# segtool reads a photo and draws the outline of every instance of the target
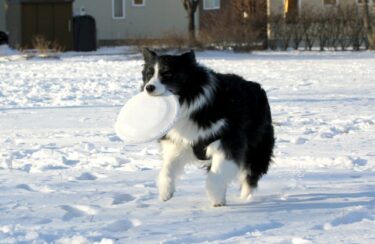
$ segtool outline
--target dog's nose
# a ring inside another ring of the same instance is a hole
[[[156,89],[155,85],[150,84],[145,87],[147,92],[150,93],[151,93]]]

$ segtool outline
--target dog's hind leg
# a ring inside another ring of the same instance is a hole
[[[206,184],[206,188],[208,196],[213,206],[216,207],[224,206],[226,203],[226,193],[227,185],[237,176],[239,169],[238,165],[232,160],[226,158],[224,153],[220,149],[220,144],[218,141],[209,145],[207,149],[207,154],[212,156],[212,161],[210,169],[207,177]]]
[[[257,188],[259,180],[263,175],[267,173],[271,161],[274,144],[274,140],[273,128],[270,126],[263,136],[262,140],[254,147],[248,150],[244,167],[244,173],[246,170],[246,177],[243,177],[242,183],[241,198],[244,199],[248,199],[251,197],[251,193]]]
[[[252,193],[253,189],[250,183],[250,177],[247,172],[243,172],[242,171],[240,180],[241,182],[241,191],[240,198],[244,200],[250,200],[252,197]]]
[[[173,197],[175,190],[175,183],[178,176],[182,174],[184,170],[184,166],[188,163],[194,160],[194,155],[191,147],[186,146],[174,143],[168,140],[163,140],[161,143],[163,155],[163,165],[158,177],[158,183],[159,197],[161,201],[166,201]]]

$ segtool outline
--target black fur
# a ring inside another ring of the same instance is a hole
[[[179,97],[180,104],[191,104],[203,91],[203,87],[211,84],[213,79],[215,86],[213,96],[199,109],[190,114],[190,119],[202,128],[208,128],[215,122],[221,119],[225,119],[226,125],[219,133],[199,140],[193,143],[192,147],[197,159],[206,160],[206,147],[211,143],[217,140],[221,140],[221,146],[227,158],[235,161],[241,168],[247,172],[247,181],[250,186],[256,187],[260,178],[267,173],[271,160],[275,140],[270,108],[266,93],[258,83],[245,80],[239,76],[232,74],[223,74],[217,73],[200,65],[196,62],[194,52],[189,52],[178,56],[172,55],[159,55],[147,49],[144,51],[145,65],[142,73],[145,84],[153,75],[155,62],[159,64],[160,81],[172,92]],[[168,135],[161,140],[169,140]]]

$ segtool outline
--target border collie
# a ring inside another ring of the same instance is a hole
[[[144,82],[141,89],[155,96],[161,95],[168,91],[173,93],[178,98],[180,106],[180,116],[174,127],[160,140],[163,158],[163,165],[158,178],[158,187],[160,200],[167,201],[172,197],[175,191],[176,178],[182,173],[186,164],[192,162],[206,163],[208,173],[206,181],[206,191],[212,205],[218,207],[226,204],[226,193],[227,185],[238,176],[241,186],[241,199],[249,199],[260,178],[267,173],[271,160],[275,140],[270,109],[266,93],[258,83],[247,81],[237,75],[217,73],[197,63],[194,52],[192,51],[178,55],[160,55],[148,49],[144,49],[143,54],[145,63],[142,73]]]

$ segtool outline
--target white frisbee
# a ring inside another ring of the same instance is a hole
[[[178,99],[170,93],[159,96],[153,96],[149,95],[145,92],[142,92],[131,98],[123,107],[118,115],[115,127],[116,134],[127,144],[137,144],[144,143],[159,139],[167,133],[174,125],[177,119],[179,111],[179,106]]]

